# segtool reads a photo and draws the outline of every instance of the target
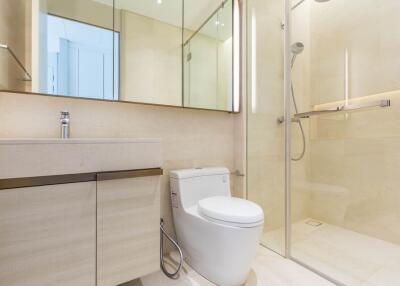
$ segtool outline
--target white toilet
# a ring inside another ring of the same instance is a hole
[[[256,254],[263,226],[264,216],[262,209],[256,204],[246,200],[231,197],[228,168],[204,168],[200,169],[191,169],[170,171],[171,195],[174,221],[179,245],[182,249],[186,262],[201,275],[220,286],[239,286],[245,283],[251,267],[251,263]]]

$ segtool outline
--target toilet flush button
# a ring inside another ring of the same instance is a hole
[[[227,175],[224,175],[222,178],[222,182],[225,183],[226,183],[228,178],[227,179]]]

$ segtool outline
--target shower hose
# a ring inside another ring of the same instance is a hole
[[[183,254],[179,246],[175,240],[165,231],[164,226],[164,222],[162,218],[161,217],[160,224],[160,266],[164,274],[168,277],[172,279],[176,279],[179,277],[179,273],[183,265]],[[177,270],[175,272],[171,273],[167,271],[165,266],[164,259],[163,248],[164,250],[163,244],[164,236],[176,247],[178,251],[180,256],[179,263]]]
[[[299,126],[302,136],[302,151],[300,155],[296,157],[292,157],[292,161],[299,161],[304,157],[306,150],[306,144],[305,133],[303,128],[302,123],[299,119],[297,122]],[[295,94],[293,86],[293,83],[291,83],[291,92],[293,101],[294,109],[295,107],[295,112],[298,113],[298,110],[296,101]]]

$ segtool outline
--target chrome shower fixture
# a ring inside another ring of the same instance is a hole
[[[297,56],[298,55],[303,52],[304,48],[304,44],[300,42],[297,42],[291,45],[291,50],[293,57],[292,55],[291,63],[291,67],[293,67],[295,61]]]
[[[291,61],[291,67],[293,70],[293,68],[297,55],[301,54],[304,50],[304,44],[301,42],[295,42],[295,43],[291,45],[292,58]],[[299,120],[300,121],[291,121],[298,123],[302,136],[302,149],[301,154],[297,157],[292,157],[292,161],[299,161],[304,157],[306,150],[306,142],[305,133],[302,124],[303,123]],[[291,92],[293,103],[294,108],[296,113],[298,113],[298,107],[296,102],[295,91],[293,86],[293,82],[291,82]]]

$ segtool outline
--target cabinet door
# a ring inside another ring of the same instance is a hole
[[[98,247],[97,251],[98,273],[98,286],[114,286],[134,279],[155,271],[159,270],[159,226],[160,210],[159,187],[159,176],[145,177],[103,181],[99,181],[97,186],[98,194]]]
[[[4,190],[0,190],[0,284],[10,286],[52,286],[57,285],[86,286],[95,285],[95,279],[96,205],[96,182],[79,183]]]

